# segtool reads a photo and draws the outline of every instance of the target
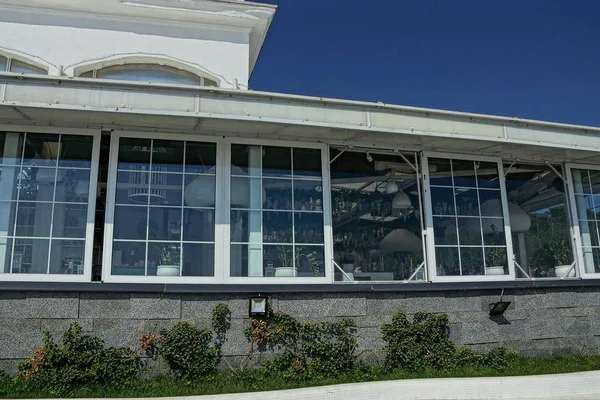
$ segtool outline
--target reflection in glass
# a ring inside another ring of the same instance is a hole
[[[84,268],[85,240],[58,240],[54,239],[51,244],[50,259],[50,274],[69,274],[82,275],[84,272]]]
[[[128,242],[114,241],[112,251],[112,275],[145,275],[146,246],[146,242]]]
[[[83,204],[74,204],[56,203],[54,209],[52,235],[53,237],[76,238],[85,239],[86,234],[87,216],[87,205]]]
[[[478,216],[480,215],[478,194],[478,190],[474,189],[461,188],[457,188],[454,193],[457,213],[457,215],[464,216]]]
[[[12,258],[13,260],[12,273],[21,273],[46,274],[48,268],[49,240],[45,239],[26,239],[18,238],[14,240],[14,250]]]
[[[502,275],[508,273],[507,268],[507,253],[505,247],[485,247],[486,275],[494,274],[495,275]]]
[[[454,189],[450,188],[440,187],[431,187],[432,211],[434,215],[456,215],[455,201],[454,194]]]
[[[420,203],[415,171],[403,158],[396,155],[389,155],[370,153],[371,162],[365,153],[347,150],[341,153],[332,149],[331,158],[337,157],[331,165],[331,188],[333,220],[334,259],[344,273],[336,268],[335,280],[361,280],[384,281],[416,279],[425,279],[424,275],[419,268],[423,260],[423,248],[421,236]],[[414,159],[415,155],[407,154],[408,159]]]
[[[475,245],[482,246],[482,237],[480,223],[480,218],[472,218],[468,217],[459,219],[459,241],[461,246],[468,245]]]
[[[270,277],[274,276],[274,262],[270,261],[266,261],[263,265],[263,255],[262,246],[259,242],[258,244],[231,244],[230,249],[230,271],[232,277]]]
[[[183,241],[196,241],[213,242],[215,239],[215,214],[214,210],[204,209],[184,209],[183,234]]]
[[[204,173],[215,174],[216,158],[216,143],[206,143],[186,142],[185,160],[186,168],[186,172],[191,173],[206,174]]]
[[[21,161],[24,139],[25,133],[5,132],[0,131],[0,164],[3,166],[12,166],[21,165]]]
[[[556,277],[556,267],[564,263],[571,264],[573,257],[571,249],[570,228],[564,183],[554,170],[547,165],[539,164],[519,164],[512,165],[506,164],[506,186],[514,255],[516,264],[532,277]],[[486,244],[496,244],[492,236],[486,235],[485,240]],[[516,268],[517,277],[526,278],[526,275]],[[561,171],[561,165],[555,165],[554,169]],[[504,240],[498,244],[505,245]]]
[[[296,276],[301,277],[325,277],[324,246],[301,246],[295,245],[295,260]]]
[[[299,177],[303,176],[308,177],[322,177],[321,158],[321,150],[317,149],[313,149],[293,148],[293,170],[294,177]]]
[[[247,211],[231,210],[230,229],[230,242],[247,243],[262,243],[262,213],[259,211]]]
[[[150,174],[147,172],[118,171],[117,173],[116,192],[116,204],[142,204],[147,205],[149,200],[149,182]],[[156,192],[154,198],[160,198]]]
[[[51,203],[34,203],[20,202],[18,206],[16,228],[16,236],[35,237],[50,237],[50,232],[51,218],[53,208]]]
[[[14,224],[17,202],[8,202],[0,201],[0,237],[12,236],[15,228]],[[0,259],[2,254],[0,253]]]
[[[182,202],[182,184],[183,176],[179,174],[153,172],[151,173],[150,194],[150,200],[151,204],[160,205],[180,206]],[[212,177],[204,177],[209,179]]]
[[[25,139],[25,147],[23,157],[23,165],[42,167],[56,167],[59,153],[59,147],[60,135],[39,134],[33,133],[27,133]]]
[[[283,147],[277,147],[263,146],[262,171],[263,176],[291,176],[291,148]]]
[[[292,210],[292,180],[282,179],[262,179],[265,196],[263,203],[264,209]]]
[[[183,267],[182,276],[200,276],[207,277],[214,276],[214,245],[209,244],[183,243],[182,255],[183,259]]]
[[[454,187],[477,187],[477,182],[475,172],[476,165],[479,164],[475,162],[470,160],[457,160],[455,159],[451,161],[452,163],[452,170],[454,181]]]
[[[263,243],[292,243],[293,238],[292,225],[292,213],[290,212],[263,211]]]
[[[438,276],[454,276],[461,275],[460,262],[459,255],[459,251],[458,247],[435,247],[436,263],[436,271]]]
[[[145,207],[136,207],[116,206],[114,216],[114,226],[113,234],[115,239],[119,239],[146,240],[148,223],[148,209]]]
[[[148,239],[152,240],[179,241],[181,237],[181,209],[177,208],[149,207]]]
[[[10,273],[11,267],[11,255],[12,251],[13,239],[0,236],[0,263],[3,263],[0,269],[0,273]],[[20,260],[15,260],[18,262]]]
[[[433,220],[435,243],[438,245],[458,245],[458,235],[456,217],[434,217]]]
[[[295,243],[324,243],[324,226],[323,215],[320,213],[294,213],[295,239]]]
[[[153,140],[152,145],[152,171],[169,172],[183,172],[183,159],[185,144],[185,142],[179,141]]]
[[[117,168],[120,170],[149,170],[149,166],[151,158],[151,150],[152,148],[150,139],[124,138],[119,138],[119,151]]]
[[[262,151],[261,146],[254,146],[233,144],[231,147],[231,176],[261,176],[261,169]]]
[[[91,164],[93,141],[93,137],[80,135],[62,135],[61,140],[59,162],[58,167],[78,168],[91,168]]]
[[[184,205],[190,207],[208,207],[212,208],[215,207],[216,197],[216,184],[215,177],[210,175],[193,175],[185,174],[184,199]],[[181,200],[176,203],[181,205]]]
[[[294,182],[294,210],[303,211],[323,211],[322,202],[322,185],[321,181],[311,181],[295,179]]]
[[[460,250],[462,270],[462,275],[484,275],[484,267],[483,248],[479,247],[461,247]]]

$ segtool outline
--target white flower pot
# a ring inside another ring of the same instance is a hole
[[[486,275],[504,275],[504,267],[502,266],[493,266],[489,267],[486,267]]]
[[[560,266],[556,266],[555,269],[555,273],[556,277],[575,277],[575,268],[574,268],[569,272],[572,266],[570,265],[562,265]]]
[[[157,268],[157,276],[179,276],[180,274],[180,267],[177,265],[159,265]]]
[[[277,267],[275,270],[275,277],[291,277],[295,276],[295,268],[291,267]]]

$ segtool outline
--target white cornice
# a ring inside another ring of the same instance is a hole
[[[242,1],[224,0],[72,0],[0,0],[0,9],[25,10],[48,13],[57,13],[65,15],[82,15],[100,18],[123,19],[156,23],[195,26],[248,32],[250,45],[249,54],[250,63],[249,68],[251,73],[257,59],[277,6]]]

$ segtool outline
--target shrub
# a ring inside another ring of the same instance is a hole
[[[356,359],[355,350],[357,341],[353,334],[356,324],[351,320],[347,319],[337,322],[301,323],[285,313],[274,313],[269,308],[266,320],[252,319],[252,326],[244,331],[251,343],[251,351],[255,348],[274,351],[277,355],[271,360],[263,363],[263,371],[277,374],[284,378],[293,380],[336,376],[353,370],[356,366]]]
[[[226,332],[229,327],[230,312],[228,306],[220,303],[213,312],[212,323],[212,329],[200,329],[185,321],[180,322],[169,329],[160,329],[161,338],[157,342],[158,352],[165,362],[174,376],[189,384],[193,381],[207,376],[215,371],[221,355],[221,348],[225,341]]]
[[[410,371],[418,371],[427,368],[439,369],[451,366],[456,352],[455,346],[449,337],[449,323],[447,315],[443,314],[438,315],[430,313],[416,313],[412,322],[409,321],[404,313],[398,313],[393,316],[392,323],[382,325],[382,338],[389,344],[384,348],[385,354],[385,366],[392,369],[398,368]]]
[[[33,388],[45,390],[52,394],[62,394],[71,389],[89,384],[95,384],[121,386],[129,383],[137,376],[138,358],[133,351],[127,348],[120,348],[104,347],[104,342],[97,337],[81,335],[81,328],[77,323],[73,323],[63,335],[59,343],[55,342],[48,331],[43,331],[43,343],[28,360],[19,364],[19,376],[22,381]]]
[[[515,352],[511,352],[502,347],[493,349],[484,355],[480,356],[479,363],[483,366],[493,369],[497,370],[502,371],[510,367],[511,364],[518,360],[519,356]]]

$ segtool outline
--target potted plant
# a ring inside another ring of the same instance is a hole
[[[504,266],[506,259],[506,252],[504,247],[488,247],[485,252],[486,262],[486,275],[504,275]]]
[[[180,276],[180,251],[178,245],[163,245],[159,250],[159,264],[157,268],[157,276]]]
[[[555,237],[550,241],[550,245],[554,262],[554,268],[556,277],[575,277],[575,270],[572,266],[571,243],[563,237]]]

